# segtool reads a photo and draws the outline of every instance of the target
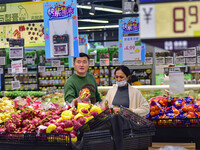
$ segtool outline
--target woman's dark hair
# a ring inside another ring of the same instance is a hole
[[[114,73],[116,76],[116,72],[119,70],[121,70],[126,76],[127,78],[128,76],[128,81],[126,81],[130,84],[131,84],[130,77],[131,77],[131,73],[129,68],[123,65],[118,67],[117,67]]]
[[[83,52],[79,53],[79,57],[87,57],[89,62],[89,56],[85,53],[81,53]],[[74,63],[75,61],[77,57],[74,57]]]

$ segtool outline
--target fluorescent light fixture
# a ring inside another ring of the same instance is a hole
[[[100,23],[108,23],[110,22],[106,20],[102,20],[88,19],[82,19],[77,21],[86,22]]]
[[[117,9],[113,8],[97,7],[99,6],[95,5],[95,10],[102,11],[110,12],[117,13],[122,13],[122,10]],[[85,5],[77,5],[77,8],[87,9],[91,9],[91,6]]]
[[[92,26],[82,27],[78,27],[79,30],[94,29],[98,29],[107,28],[117,28],[120,26],[118,25],[108,25],[106,26]]]

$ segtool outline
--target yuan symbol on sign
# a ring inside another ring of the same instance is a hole
[[[146,9],[147,8],[143,8],[144,13],[145,15],[144,20],[146,20],[147,25],[149,22],[150,19],[151,21],[150,15],[151,17],[151,12],[153,8],[151,7],[148,11],[148,13]]]

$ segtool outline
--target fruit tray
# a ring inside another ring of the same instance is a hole
[[[151,120],[156,127],[176,127],[174,126],[179,127],[200,127],[200,119],[198,118],[173,118],[169,119],[153,119]]]

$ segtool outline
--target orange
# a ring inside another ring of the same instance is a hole
[[[151,106],[150,111],[155,111],[155,107],[153,106]]]
[[[189,106],[188,109],[188,111],[193,111],[193,107],[191,106]]]
[[[156,110],[155,113],[155,115],[158,115],[160,112],[160,110]]]
[[[189,114],[188,113],[187,118],[191,118],[193,117]]]
[[[156,114],[154,112],[150,112],[150,116],[154,116]]]
[[[189,112],[188,115],[189,115],[193,118],[195,118],[195,116],[194,112]]]
[[[186,105],[182,107],[182,110],[186,112],[188,111],[188,109]]]

